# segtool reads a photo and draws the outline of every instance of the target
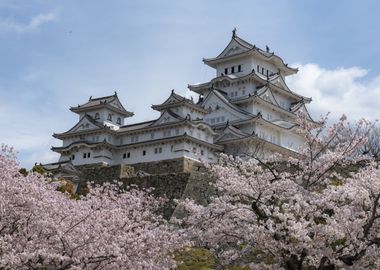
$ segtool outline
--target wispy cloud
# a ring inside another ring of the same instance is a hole
[[[21,23],[16,21],[12,19],[0,19],[0,32],[26,32],[35,30],[44,24],[48,23],[49,22],[57,20],[57,13],[55,12],[52,12],[44,14],[39,14],[31,17],[28,23]]]

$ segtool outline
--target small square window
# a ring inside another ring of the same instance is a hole
[[[90,158],[90,152],[88,152],[87,155],[88,158]]]
[[[123,159],[127,158],[126,157],[126,153],[123,154]]]
[[[227,76],[228,72],[228,68],[225,68],[224,71],[224,72]]]
[[[201,150],[201,154],[203,157],[204,153],[204,150]]]
[[[235,73],[235,67],[233,65],[231,68],[231,73]]]
[[[146,150],[143,150],[142,155],[145,156],[146,154]]]
[[[75,155],[72,155],[71,159],[74,160],[75,160]]]
[[[88,156],[87,155],[86,153],[83,153],[83,157],[84,159]]]
[[[156,154],[158,153],[158,149],[156,147],[154,150],[155,155]]]
[[[241,69],[241,65],[238,65],[238,72],[239,72],[243,71]]]
[[[159,153],[162,153],[162,149],[161,146],[158,150]]]
[[[130,152],[127,153],[127,158],[130,158]]]

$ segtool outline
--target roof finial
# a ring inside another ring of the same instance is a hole
[[[117,91],[114,91],[114,95],[117,96]]]
[[[90,96],[89,101],[91,101],[92,97],[93,96]],[[78,106],[79,108],[79,105]]]
[[[173,90],[172,88],[171,93],[174,93],[174,89]]]
[[[235,38],[236,36],[236,32],[237,30],[235,26],[234,29],[232,31],[232,38]]]
[[[266,52],[269,53],[270,51],[270,49],[268,45],[266,45]]]

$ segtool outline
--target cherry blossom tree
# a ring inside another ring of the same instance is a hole
[[[133,189],[126,192],[121,191],[116,184],[109,184],[90,188],[90,193],[78,200],[71,199],[67,194],[56,191],[58,183],[50,183],[40,174],[31,172],[26,176],[20,174],[12,149],[6,146],[2,146],[0,156],[0,269],[171,269],[175,266],[174,251],[181,249],[186,243],[181,231],[173,228],[158,215],[154,214],[163,201],[153,197],[146,192]]]
[[[298,153],[288,158],[278,156],[265,160],[252,156],[248,158],[238,158],[222,155],[218,163],[213,165],[207,165],[213,180],[211,184],[216,190],[208,205],[200,205],[188,199],[182,203],[188,214],[184,221],[197,245],[213,250],[221,261],[223,270],[229,265],[238,265],[258,269],[380,269],[380,173],[379,164],[370,159],[355,155],[356,151],[366,143],[366,136],[373,125],[363,119],[353,126],[348,124],[344,115],[340,121],[329,128],[325,127],[326,117],[319,123],[308,121],[304,116],[299,119],[299,132],[307,141]]]

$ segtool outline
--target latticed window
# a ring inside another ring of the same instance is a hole
[[[121,118],[119,116],[117,119],[117,124],[121,125]]]
[[[99,119],[100,117],[99,113],[96,113],[95,116],[95,120]]]
[[[107,120],[112,121],[112,115],[110,114],[108,114]]]

